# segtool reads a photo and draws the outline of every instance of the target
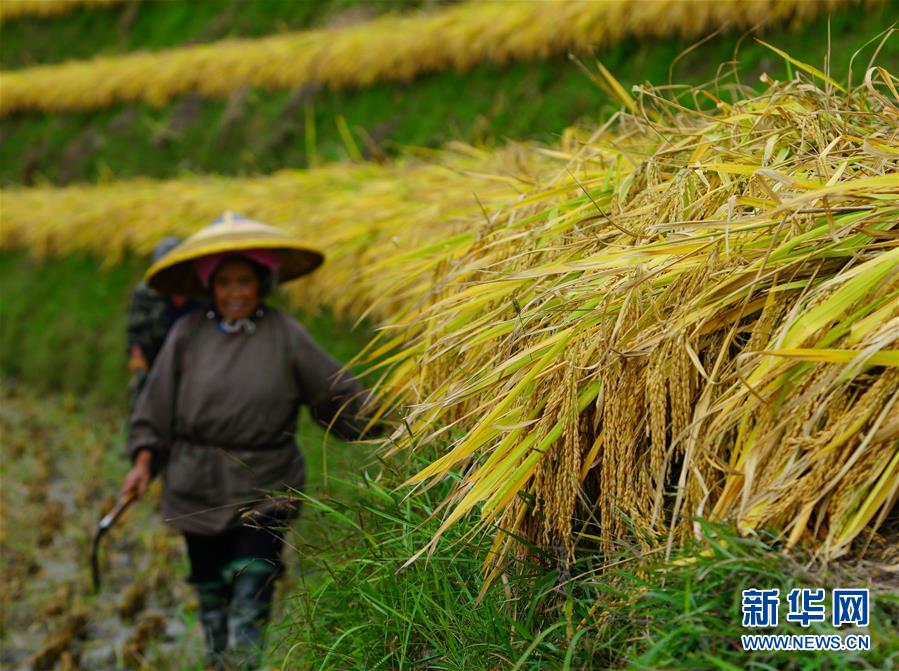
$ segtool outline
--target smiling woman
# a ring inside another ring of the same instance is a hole
[[[235,321],[248,318],[255,310],[259,300],[262,273],[252,262],[244,261],[239,258],[233,258],[223,262],[218,270],[212,283],[215,305],[221,315],[228,320]]]
[[[288,281],[317,268],[324,256],[273,228],[236,215],[228,215],[189,238],[147,271],[147,284],[159,290],[191,295],[209,294],[213,309],[193,311],[176,322],[159,355],[130,420],[128,450],[134,465],[123,483],[122,492],[143,493],[153,473],[163,474],[162,514],[168,523],[184,534],[191,566],[190,582],[197,588],[210,663],[220,668],[229,642],[238,660],[254,668],[270,606],[275,578],[281,573],[282,535],[285,523],[298,513],[298,501],[280,494],[286,488],[303,490],[306,464],[294,440],[299,405],[308,404],[316,421],[346,440],[363,437],[370,423],[364,414],[374,402],[361,384],[311,338],[301,323],[262,301],[276,280]]]

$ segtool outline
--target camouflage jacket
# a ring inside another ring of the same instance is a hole
[[[148,369],[152,366],[162,347],[168,333],[172,326],[179,317],[203,305],[202,301],[190,298],[180,307],[175,306],[167,296],[148,287],[144,282],[140,282],[132,293],[126,321],[126,356],[129,356],[133,345],[139,346],[147,362]],[[146,371],[134,375],[129,385],[129,395],[132,407],[146,379]]]

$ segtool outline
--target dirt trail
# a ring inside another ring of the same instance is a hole
[[[6,385],[0,387],[0,444],[2,448],[2,508],[0,518],[0,668],[13,670],[40,669],[202,669],[202,638],[196,622],[196,601],[184,579],[188,571],[181,537],[163,525],[158,514],[159,485],[155,482],[147,496],[128,510],[104,540],[101,550],[102,593],[93,595],[89,562],[91,538],[101,513],[111,508],[127,463],[122,456],[123,420],[120,413],[80,415],[72,402],[42,400]]]

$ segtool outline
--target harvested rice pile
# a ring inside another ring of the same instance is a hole
[[[503,64],[607,47],[629,37],[649,40],[679,35],[696,39],[718,29],[754,29],[768,25],[799,24],[843,6],[864,4],[873,0],[623,0],[595,2],[581,0],[493,1],[475,0],[435,11],[384,16],[353,27],[324,29],[182,47],[156,52],[142,52],[1,72],[0,116],[20,110],[77,110],[103,108],[121,101],[145,101],[158,106],[189,91],[205,96],[224,96],[247,85],[272,90],[322,84],[334,89],[369,86],[381,81],[409,81],[424,73],[449,70],[464,71],[482,63]]]
[[[385,328],[368,349],[368,357],[387,355],[379,391],[389,404],[405,407],[405,422],[391,439],[396,449],[449,444],[440,458],[409,480],[419,484],[460,471],[461,479],[445,508],[444,529],[471,511],[479,511],[483,529],[494,524],[569,556],[579,541],[593,538],[612,550],[621,540],[655,546],[689,535],[692,515],[736,520],[745,531],[770,524],[793,542],[807,541],[825,557],[837,557],[877,528],[899,497],[899,113],[895,77],[881,68],[869,69],[863,85],[849,91],[795,60],[822,85],[798,78],[732,104],[701,91],[716,104],[704,112],[689,112],[645,88],[634,100],[608,76],[607,81],[630,110],[588,137],[573,130],[558,149],[513,148],[492,158],[480,153],[453,169],[360,166],[253,180],[186,180],[172,183],[132,182],[93,187],[4,191],[3,245],[25,244],[44,254],[91,248],[114,256],[133,246],[145,251],[158,236],[206,223],[224,204],[318,238],[339,263],[296,295],[339,302],[355,315],[375,309]],[[499,532],[488,564],[498,570],[513,538]]]
[[[138,0],[4,0],[0,5],[0,21],[12,20],[26,16],[53,17],[66,14],[80,7],[102,6],[122,4]]]
[[[597,540],[607,549],[635,538],[648,548],[691,533],[691,516],[736,520],[745,532],[766,525],[781,530],[790,542],[809,541],[825,558],[843,555],[866,528],[868,538],[895,505],[899,491],[899,122],[895,77],[881,69],[871,69],[863,86],[845,94],[827,79],[822,87],[802,81],[772,84],[764,94],[703,113],[685,111],[647,91],[628,103],[633,111],[592,136],[556,179],[521,197],[480,225],[478,240],[459,258],[445,258],[427,301],[401,315],[372,351],[396,351],[381,391],[412,402],[405,426],[392,437],[399,448],[426,446],[439,436],[451,439],[448,450],[408,482],[422,484],[458,471],[463,475],[448,504],[443,528],[477,509],[484,528],[492,524],[568,555],[582,538]],[[495,565],[514,545],[512,536],[499,532],[488,564]]]
[[[357,316],[370,309],[377,318],[394,314],[429,287],[433,264],[427,248],[433,241],[440,250],[463,250],[477,237],[469,222],[482,216],[481,206],[490,211],[539,182],[550,166],[564,165],[562,160],[515,144],[495,153],[459,145],[438,151],[426,152],[383,166],[372,164],[336,164],[311,170],[284,170],[272,175],[248,178],[202,176],[166,181],[134,179],[93,186],[13,188],[0,191],[3,224],[0,228],[0,248],[26,248],[37,258],[89,251],[113,265],[129,250],[148,255],[160,238],[171,233],[185,237],[229,209],[290,230],[326,252],[326,271],[313,274],[307,281],[286,286],[297,306],[329,305],[340,316]],[[390,290],[399,280],[405,284],[402,291]]]

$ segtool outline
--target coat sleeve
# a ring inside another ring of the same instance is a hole
[[[309,406],[313,419],[343,440],[352,440],[380,435],[384,429],[383,424],[377,423],[363,433],[369,418],[375,407],[374,400],[361,383],[345,370],[342,365],[322,348],[299,322],[290,319],[292,328],[292,360],[302,399]]]
[[[182,323],[182,328],[174,327],[171,336],[165,342],[151,369],[145,385],[137,398],[136,405],[129,419],[128,434],[126,445],[127,454],[132,463],[139,450],[148,449],[153,453],[152,466],[152,475],[157,474],[166,462],[173,439],[174,412],[177,389],[177,361],[184,330]]]

